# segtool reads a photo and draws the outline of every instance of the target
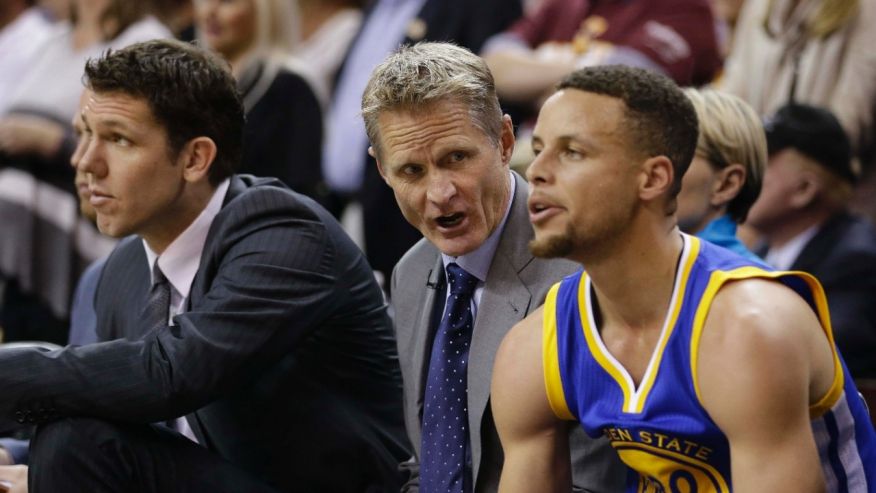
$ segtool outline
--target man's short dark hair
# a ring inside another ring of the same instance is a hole
[[[669,78],[654,72],[638,68],[616,65],[583,68],[566,76],[557,86],[558,90],[570,88],[617,98],[625,102],[625,122],[629,145],[634,149],[648,156],[664,155],[672,162],[675,173],[674,181],[670,196],[675,197],[680,189],[683,176],[694,156],[698,135],[698,121],[694,107],[679,87]]]
[[[216,185],[233,173],[241,160],[244,118],[244,112],[233,77],[226,62],[205,50],[190,44],[172,40],[153,40],[132,45],[116,51],[108,50],[101,58],[88,60],[85,69],[85,80],[88,87],[97,93],[118,92],[145,99],[158,122],[165,128],[171,149],[175,155],[193,138],[205,136],[213,140],[217,147],[217,154],[209,172],[210,183]]]

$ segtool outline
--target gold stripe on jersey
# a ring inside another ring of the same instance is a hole
[[[589,351],[594,358],[603,369],[617,382],[621,389],[623,394],[623,409],[626,410],[630,403],[632,391],[625,377],[625,373],[612,363],[602,350],[597,340],[600,336],[597,334],[591,334],[594,330],[589,323],[589,318],[588,314],[590,308],[587,299],[589,296],[587,285],[588,276],[586,272],[582,274],[578,289],[578,305],[580,309],[581,324]]]
[[[748,266],[726,271],[717,271],[713,272],[695,315],[691,339],[690,355],[691,371],[694,389],[698,400],[702,404],[697,372],[698,364],[698,349],[705,321],[714,298],[720,288],[728,281],[735,280],[756,278],[778,280],[783,277],[794,276],[802,279],[810,289],[816,306],[816,314],[819,320],[821,327],[829,342],[834,360],[834,375],[832,383],[828,391],[815,403],[809,406],[810,417],[813,419],[819,417],[831,409],[842,395],[844,383],[844,378],[841,364],[834,342],[826,297],[823,289],[817,279],[808,273],[797,271],[780,271],[770,272],[757,267]]]
[[[550,289],[545,300],[543,312],[543,362],[545,386],[549,405],[557,417],[564,420],[575,420],[567,405],[562,384],[558,354],[556,316],[556,298],[561,283],[556,283]]]

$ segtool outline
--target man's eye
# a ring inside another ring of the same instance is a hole
[[[406,176],[414,176],[419,174],[421,170],[420,167],[416,166],[406,166],[402,168],[401,169],[401,173]]]
[[[458,151],[450,154],[450,161],[453,162],[460,162],[466,159],[466,155],[464,152]]]

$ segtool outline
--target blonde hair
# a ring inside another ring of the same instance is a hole
[[[767,161],[767,142],[761,119],[747,103],[734,95],[710,89],[702,90],[688,88],[683,91],[691,101],[696,111],[699,121],[699,132],[696,153],[707,160],[715,168],[720,170],[731,164],[737,163],[743,165],[746,171],[745,180],[738,194],[727,204],[727,212],[738,223],[743,223],[750,208],[760,194],[762,179]]]
[[[300,21],[295,3],[289,0],[252,0],[255,6],[256,18],[256,48],[260,53],[283,54],[289,54],[296,48],[299,42]]]
[[[502,113],[496,93],[493,77],[484,61],[467,49],[450,43],[434,42],[426,42],[402,47],[379,65],[373,72],[362,97],[362,114],[369,139],[376,152],[380,153],[379,131],[377,121],[381,112],[399,109],[410,109],[445,101],[458,102],[467,105],[474,124],[498,145],[502,128]]]
[[[283,59],[287,58],[295,49],[299,42],[300,21],[296,3],[288,0],[250,0],[253,6],[255,39],[253,40],[252,51],[261,56],[273,56]],[[197,32],[197,38],[200,45],[205,47],[209,46],[205,41],[201,32]]]
[[[804,21],[805,31],[804,36],[811,38],[826,38],[843,27],[855,17],[859,10],[859,0],[821,0],[817,9],[813,9],[811,15]],[[776,0],[770,0],[767,11],[767,18],[774,9]],[[764,26],[769,33],[768,21],[765,18]]]

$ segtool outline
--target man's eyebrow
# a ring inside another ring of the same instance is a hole
[[[107,130],[117,130],[130,131],[135,127],[129,123],[116,119],[106,119],[99,122],[100,127]]]

